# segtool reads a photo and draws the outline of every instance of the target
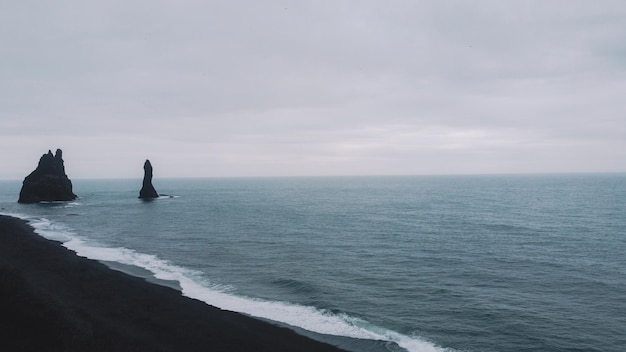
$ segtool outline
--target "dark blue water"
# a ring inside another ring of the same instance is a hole
[[[175,280],[185,294],[214,305],[278,321],[320,333],[392,341],[410,351],[624,351],[626,339],[626,174],[600,175],[486,176],[196,179],[154,180],[157,191],[175,196],[144,203],[136,198],[142,180],[74,181],[77,202],[30,205],[16,205],[20,182],[0,182],[0,204],[3,213],[29,217],[44,235],[62,240],[83,256],[141,266],[163,280]],[[383,349],[394,350],[394,344],[381,344]]]

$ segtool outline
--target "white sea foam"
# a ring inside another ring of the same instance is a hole
[[[78,202],[70,202],[66,204],[65,203],[64,208],[71,208],[82,205],[82,203]]]
[[[30,225],[35,228],[36,233],[37,233],[43,237],[53,240],[62,242],[64,243],[74,238],[74,234],[68,229],[64,226],[57,223],[53,222],[46,218],[30,219],[27,217],[21,217],[24,219],[29,220]]]
[[[444,350],[420,339],[404,335],[391,330],[375,326],[361,319],[344,314],[338,314],[317,308],[284,302],[263,300],[234,294],[229,287],[217,285],[202,277],[201,273],[174,265],[153,255],[141,253],[123,247],[113,248],[89,244],[67,228],[43,218],[39,219],[28,219],[37,232],[43,237],[63,242],[64,246],[81,256],[96,260],[114,262],[141,267],[151,272],[157,279],[177,281],[182,289],[182,294],[220,308],[271,320],[287,324],[317,333],[363,339],[392,341],[410,352],[440,352]]]

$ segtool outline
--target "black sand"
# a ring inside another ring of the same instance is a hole
[[[337,348],[309,339],[290,330],[236,313],[222,310],[183,296],[174,289],[149,283],[142,279],[109,269],[104,264],[77,256],[59,243],[42,238],[23,220],[0,215],[0,351],[186,351],[320,351],[341,351]]]

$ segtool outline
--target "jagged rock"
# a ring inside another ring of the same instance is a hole
[[[142,199],[149,199],[158,198],[159,196],[157,192],[152,184],[153,170],[152,166],[149,160],[146,160],[144,164],[144,175],[142,189],[141,187],[139,198]]]
[[[47,154],[43,154],[36,169],[24,179],[20,193],[18,203],[35,203],[43,201],[69,201],[78,198],[72,191],[72,183],[65,173],[64,163],[61,149],[57,149],[55,155],[49,150]]]

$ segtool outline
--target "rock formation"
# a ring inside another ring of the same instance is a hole
[[[35,203],[43,201],[69,201],[78,198],[72,191],[72,183],[65,173],[64,162],[62,158],[62,151],[58,148],[55,155],[49,150],[47,154],[43,154],[36,169],[24,179],[20,193],[18,203]]]
[[[157,192],[152,184],[153,170],[152,166],[149,160],[146,160],[144,164],[144,175],[142,189],[141,187],[139,198],[142,199],[149,199],[158,198],[159,196]]]

